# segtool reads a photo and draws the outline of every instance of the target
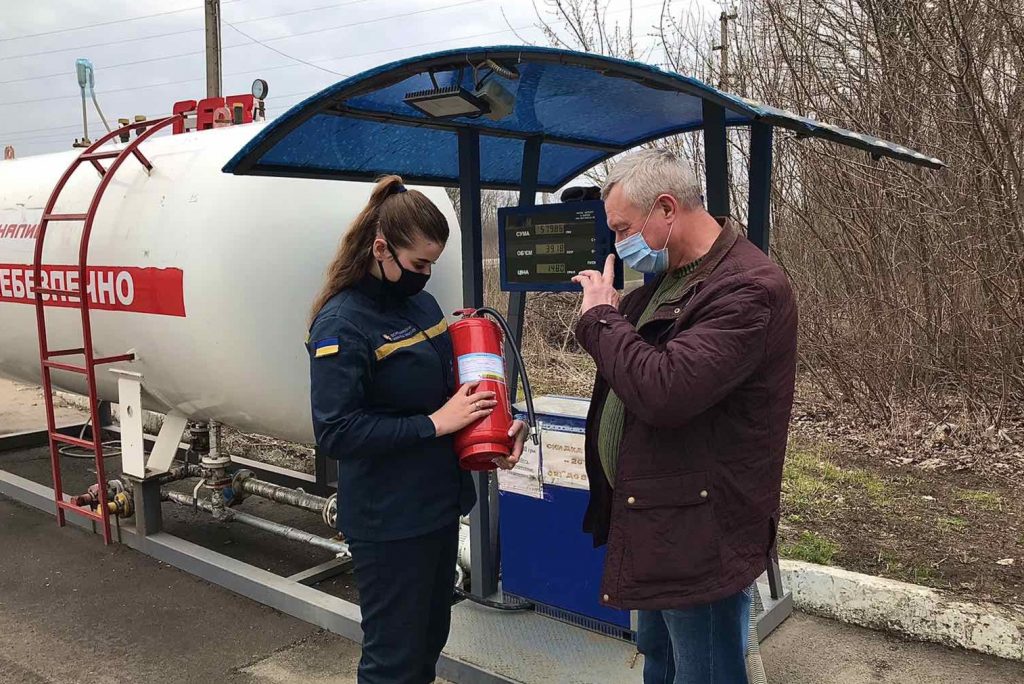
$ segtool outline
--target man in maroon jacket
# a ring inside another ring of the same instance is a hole
[[[705,211],[695,177],[671,152],[648,149],[625,158],[611,171],[602,192],[609,224],[616,234],[616,250],[627,266],[659,277],[620,300],[612,284],[614,256],[610,256],[603,272],[587,271],[573,279],[583,286],[583,314],[575,331],[578,342],[596,361],[597,375],[587,423],[586,460],[591,496],[583,525],[598,545],[607,544],[601,599],[606,605],[639,611],[638,647],[645,656],[644,682],[709,683],[746,683],[745,649],[751,599],[749,590],[773,551],[779,514],[781,480],[795,377],[797,312],[790,284],[780,268],[744,237],[732,220],[713,217]]]

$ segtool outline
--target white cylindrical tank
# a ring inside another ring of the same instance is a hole
[[[101,202],[90,246],[90,291],[95,355],[110,356],[135,351],[137,361],[101,367],[97,375],[101,398],[116,401],[116,379],[106,368],[120,368],[143,373],[143,405],[159,412],[175,408],[197,419],[218,420],[237,428],[308,443],[313,441],[309,403],[309,366],[304,345],[309,307],[342,234],[369,197],[370,183],[236,176],[222,173],[222,167],[262,127],[261,123],[149,139],[141,148],[154,167],[150,176],[130,157],[118,171]],[[35,314],[26,280],[30,277],[35,227],[54,186],[76,151],[0,162],[0,375],[30,383],[41,382]],[[452,235],[427,287],[446,313],[461,307],[462,267],[459,224],[451,203],[443,188],[420,188],[447,216]],[[64,288],[76,269],[81,222],[50,222],[46,243],[47,287]],[[80,311],[54,299],[47,308],[50,349],[81,347]],[[60,213],[85,213],[99,175],[86,163],[79,168],[55,209]],[[72,392],[85,392],[84,376],[54,371],[55,385]]]

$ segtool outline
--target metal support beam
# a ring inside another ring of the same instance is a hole
[[[759,581],[755,583],[765,611],[758,616],[757,625],[758,640],[762,641],[786,619],[793,613],[793,597],[791,592],[786,592],[779,597],[771,596],[772,590]],[[767,575],[771,578],[771,568]]]
[[[524,145],[521,181],[518,203],[520,207],[531,207],[535,205],[539,170],[541,150],[543,140],[539,137],[534,137],[527,140]],[[522,341],[527,293],[516,291],[510,293],[507,319],[513,334],[515,345],[520,346]],[[510,402],[514,405],[517,399],[518,387],[517,377],[518,364],[514,355],[509,355],[507,362],[508,366],[509,392]]]
[[[109,401],[100,401],[98,404],[98,414],[100,418],[101,426],[104,428],[108,428],[113,423],[112,410],[112,403]]]
[[[462,237],[463,291],[464,306],[478,308],[484,305],[480,169],[480,141],[478,131],[466,128],[458,130],[460,185],[460,220]],[[470,514],[472,593],[483,598],[497,592],[498,583],[497,550],[494,531],[497,523],[494,508],[498,501],[492,501],[489,471],[471,474],[479,501]]]
[[[42,447],[47,447],[49,443],[48,430],[34,430],[7,434],[0,436],[0,452]],[[57,432],[70,436],[78,437],[87,425],[83,423],[58,427]]]
[[[703,121],[706,175],[706,189],[707,209],[713,216],[722,217],[730,215],[728,151],[727,146],[725,109],[721,106],[704,99],[703,104]]]
[[[132,484],[135,509],[135,530],[142,538],[162,531],[162,511],[161,504],[160,479],[151,479],[149,480],[133,480]]]
[[[773,552],[769,560],[768,566],[766,570],[767,577],[770,590],[770,595],[773,600],[778,600],[784,597],[785,591],[782,585],[781,573],[779,563],[777,558],[777,554]]]
[[[460,186],[460,218],[462,241],[463,281],[463,306],[478,308],[483,306],[482,249],[481,195],[480,172],[480,141],[478,131],[464,128],[458,131]]]
[[[747,227],[747,238],[765,252],[769,253],[771,206],[771,185],[773,150],[773,129],[771,125],[755,121],[751,126],[749,183],[749,203]]]
[[[329,495],[332,488],[332,482],[329,473],[328,458],[317,445],[314,452],[314,471],[315,483],[311,491],[316,494],[321,495]],[[334,474],[337,473],[336,463],[334,469]]]
[[[292,575],[287,579],[309,586],[313,586],[320,582],[348,571],[352,564],[352,560],[350,556],[343,558],[336,558],[308,569]]]

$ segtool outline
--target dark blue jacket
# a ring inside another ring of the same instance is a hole
[[[445,319],[435,299],[425,291],[405,300],[386,296],[380,281],[368,274],[361,282],[338,293],[325,304],[313,322],[306,347],[310,354],[312,420],[317,443],[323,454],[339,461],[338,528],[349,538],[371,541],[387,541],[412,537],[435,531],[468,513],[477,498],[468,472],[459,469],[451,435],[438,438],[429,415],[441,407],[454,392],[452,347]]]

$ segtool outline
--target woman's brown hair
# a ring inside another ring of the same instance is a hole
[[[336,253],[328,268],[324,283],[311,308],[310,318],[311,322],[329,299],[342,290],[355,284],[367,274],[374,261],[371,245],[379,234],[395,249],[410,247],[419,235],[430,241],[444,245],[449,238],[449,227],[446,219],[434,203],[418,190],[406,190],[402,178],[396,175],[388,175],[378,180],[366,205],[355,219],[343,237]]]

